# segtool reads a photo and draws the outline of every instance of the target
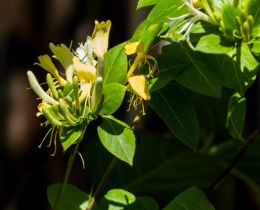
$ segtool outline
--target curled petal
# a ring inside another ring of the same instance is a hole
[[[148,89],[146,82],[145,76],[143,75],[136,75],[138,76],[133,76],[128,79],[128,81],[131,87],[142,99],[146,100],[150,100],[151,97],[149,92]]]
[[[43,100],[51,104],[56,104],[57,106],[58,102],[59,101],[57,101],[46,93],[42,88],[38,82],[35,76],[31,71],[27,71],[27,76],[31,87],[36,94]]]
[[[111,26],[111,21],[109,20],[105,21],[107,22],[103,21],[101,22],[95,21],[95,26],[94,31],[92,35],[92,44],[93,50],[96,56],[98,57],[102,56],[106,53],[108,48],[108,44],[109,34]]]
[[[125,46],[125,53],[128,55],[130,55],[141,52],[144,52],[144,43],[142,42],[128,42]]]
[[[85,64],[81,63],[79,59],[77,57],[73,57],[73,62],[75,69],[77,75],[80,81],[87,83],[92,82],[94,82],[96,78],[96,68],[92,66],[89,64]]]
[[[59,73],[57,69],[53,63],[49,55],[43,55],[38,57],[40,63],[35,63],[35,64],[40,66],[44,69],[51,73],[61,85],[63,85],[67,82],[59,75]]]

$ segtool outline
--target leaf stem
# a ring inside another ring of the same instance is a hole
[[[86,126],[83,131],[80,138],[76,144],[71,154],[70,155],[67,166],[65,174],[62,185],[59,190],[54,206],[53,210],[59,210],[60,208],[61,200],[63,193],[64,192],[69,179],[69,177],[71,173],[75,158],[75,157],[78,152],[79,145],[85,133],[87,126]]]
[[[247,152],[250,146],[254,143],[256,139],[255,137],[259,134],[259,130],[257,128],[246,140],[246,141],[242,147],[241,146],[240,150],[233,160],[227,167],[212,183],[209,187],[208,190],[210,192],[216,189],[219,185],[224,179],[232,170],[245,155]]]
[[[118,159],[114,157],[111,161],[109,165],[97,187],[86,209],[87,210],[91,210],[93,209],[96,202],[96,201],[102,192],[106,184],[109,179],[110,176],[118,161]]]
[[[90,201],[89,202],[87,207],[86,210],[92,210],[94,207],[98,198],[99,198],[102,192],[103,191],[106,184],[109,179],[109,178],[118,162],[118,159],[115,157],[114,156],[104,174],[95,191]],[[139,122],[140,121],[141,117],[139,112],[134,118],[130,125],[133,131],[134,129],[135,131],[135,124]],[[136,120],[137,117],[139,120]]]

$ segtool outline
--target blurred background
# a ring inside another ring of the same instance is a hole
[[[110,19],[112,22],[112,26],[110,38],[110,48],[115,45],[130,38],[135,27],[138,23],[145,15],[145,11],[139,12],[135,12],[137,0],[115,0],[111,1],[99,0],[13,0],[5,1],[0,0],[0,86],[1,90],[0,105],[1,109],[0,116],[1,121],[0,152],[0,209],[8,210],[39,209],[48,209],[48,205],[46,195],[46,186],[54,181],[61,180],[64,173],[64,158],[62,153],[57,152],[57,157],[51,157],[52,148],[47,148],[38,149],[38,146],[47,132],[45,128],[40,126],[42,119],[37,119],[35,115],[37,110],[37,104],[36,97],[32,91],[28,90],[28,84],[26,76],[26,71],[30,69],[34,70],[37,76],[44,80],[44,71],[33,65],[37,60],[37,56],[51,53],[48,47],[50,41],[56,44],[63,43],[69,46],[72,39],[75,43],[84,41],[87,35],[91,36],[94,26],[94,20],[105,20]]]
[[[59,147],[55,157],[50,156],[54,148],[47,148],[45,143],[40,150],[38,147],[48,130],[39,124],[44,120],[36,117],[37,107],[36,95],[30,90],[26,76],[26,71],[31,69],[43,83],[45,75],[43,69],[33,65],[37,60],[37,56],[44,54],[50,54],[49,45],[50,41],[56,44],[63,43],[69,46],[72,39],[75,43],[84,41],[87,35],[91,35],[94,27],[94,20],[112,20],[112,26],[110,36],[110,48],[129,39],[139,22],[145,18],[149,8],[136,11],[137,0],[22,0],[0,0],[0,95],[0,117],[1,121],[0,132],[0,210],[50,210],[47,199],[47,186],[53,183],[62,181],[68,156],[63,154]],[[176,152],[189,150],[173,138],[164,125],[150,110],[147,115],[150,120],[146,124],[146,129],[157,133],[147,133],[143,132],[140,138],[144,140],[137,148],[137,160],[141,160],[146,169],[150,169],[162,159],[166,160]],[[76,162],[70,182],[86,192],[93,190],[92,183],[97,184],[100,177],[95,177],[97,170],[101,176],[111,157],[99,144],[96,138],[91,146],[86,143],[81,145],[81,151],[84,156],[89,153],[85,151],[93,151],[85,162],[87,169],[83,171],[80,159]],[[228,184],[223,184],[214,196],[214,201],[219,210],[241,210],[250,209],[255,210],[260,208],[258,194],[254,192],[246,185],[237,179],[229,180]],[[158,184],[166,177],[165,180],[171,176],[170,182],[181,182],[182,187],[201,180],[201,174],[207,166],[202,165],[198,158],[191,156],[195,166],[188,158],[186,167],[181,164],[180,168],[187,170],[186,175],[190,177],[191,182],[187,183],[185,178],[175,176],[177,170],[173,168],[171,172],[173,176],[166,174],[160,174],[153,180],[137,187],[134,191],[145,195],[151,191],[147,190]],[[258,120],[256,104],[256,96],[259,82],[254,84],[247,94],[248,106],[247,129],[252,130],[256,125]],[[181,188],[171,189],[164,183],[168,190],[163,193],[159,192],[150,195],[155,197],[163,206],[179,192]],[[130,169],[123,164],[119,170],[124,171],[125,177],[115,175],[111,181],[112,188],[114,183],[119,183],[130,178],[134,182]],[[220,106],[218,99],[209,99],[211,106],[209,108],[217,122],[221,116],[221,124],[224,125],[225,115],[217,116],[218,112],[214,113],[214,107]],[[89,136],[95,136],[95,126],[89,128],[87,137],[90,142]],[[219,172],[209,165],[208,171],[215,177]],[[190,169],[197,170],[197,166],[201,172],[192,177],[194,173]],[[200,98],[196,94],[197,105],[201,107]],[[136,169],[141,173],[143,169],[136,164]],[[252,171],[259,177],[259,171]],[[92,155],[100,156],[96,160]],[[139,149],[143,146],[146,150]],[[207,179],[212,181],[212,176]],[[226,128],[220,127],[222,131]]]

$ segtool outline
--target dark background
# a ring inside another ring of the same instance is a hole
[[[40,80],[44,81],[44,71],[38,67],[33,65],[37,60],[37,56],[50,53],[48,42],[69,44],[73,39],[75,43],[84,41],[87,35],[91,35],[94,25],[94,20],[112,20],[112,26],[110,36],[110,47],[129,39],[138,23],[145,18],[147,10],[135,11],[137,0],[44,0],[0,0],[0,111],[1,124],[0,129],[0,210],[49,210],[46,193],[47,185],[62,181],[67,160],[67,154],[64,155],[59,147],[55,157],[50,156],[54,148],[46,148],[47,142],[40,150],[38,147],[48,130],[40,125],[43,119],[36,118],[37,106],[36,96],[29,88],[26,76],[26,70],[32,69]],[[259,205],[255,204],[254,196],[242,182],[236,181],[231,196],[229,191],[225,192],[221,187],[215,198],[221,209],[221,205],[231,206],[229,198],[233,196],[234,209],[256,209]],[[93,187],[88,176],[91,172],[83,170],[81,162],[77,160],[69,182],[76,185],[86,192],[90,192]],[[247,126],[250,131],[255,127],[259,118],[256,106],[258,83],[254,84],[247,94],[248,101],[247,114]],[[151,130],[156,126],[158,131],[166,130],[164,124],[155,116],[151,114],[148,125]],[[90,128],[88,132],[92,135],[95,131]],[[81,147],[88,146],[84,143]]]
[[[35,115],[37,111],[37,104],[36,97],[33,92],[27,89],[29,87],[26,76],[26,71],[30,69],[34,71],[39,78],[43,80],[44,72],[38,67],[33,65],[37,60],[37,56],[50,53],[49,47],[49,42],[57,43],[65,43],[68,47],[72,39],[75,43],[84,41],[87,35],[91,36],[94,25],[94,20],[105,20],[110,19],[112,23],[110,38],[110,47],[130,38],[135,27],[144,16],[143,12],[135,12],[137,0],[114,0],[110,1],[100,0],[11,0],[5,1],[1,0],[0,5],[0,86],[1,90],[0,103],[1,134],[0,139],[0,209],[9,210],[38,209],[36,210],[48,209],[48,205],[46,195],[46,186],[51,183],[62,180],[67,156],[63,156],[61,151],[57,152],[56,157],[49,156],[53,152],[53,148],[46,148],[46,144],[40,149],[37,147],[42,140],[47,130],[39,125],[43,119],[37,119]],[[75,182],[81,183],[79,176],[75,176]],[[79,166],[79,172],[83,166]]]

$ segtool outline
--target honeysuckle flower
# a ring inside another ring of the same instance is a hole
[[[105,21],[101,21],[100,23],[97,21],[95,21],[95,27],[92,36],[92,45],[94,54],[98,57],[102,56],[107,52],[108,46],[109,34],[111,26],[111,21],[109,20]]]
[[[35,76],[32,72],[33,71],[27,71],[27,75],[29,83],[34,92],[43,100],[50,104],[56,104],[57,106],[58,102],[59,101],[57,101],[53,98],[47,93],[44,91],[38,82]]]
[[[153,76],[154,73],[157,67],[157,63],[155,59],[151,56],[146,54],[144,51],[144,43],[142,42],[130,42],[125,45],[125,52],[127,55],[131,55],[136,54],[136,57],[134,61],[128,71],[127,76],[127,80],[132,91],[132,95],[130,99],[129,109],[132,104],[134,108],[137,108],[141,104],[143,108],[143,100],[150,100],[151,97],[148,89],[147,80],[148,79]],[[145,65],[145,64],[149,64],[148,65],[149,70],[147,75],[142,74],[138,75],[134,75],[135,70],[140,66]],[[144,113],[144,107],[143,109],[143,115]]]
[[[75,70],[76,73],[80,81],[85,82],[83,83],[88,83],[92,82],[93,83],[95,81],[96,77],[96,68],[89,64],[90,63],[85,63],[85,64],[80,61],[78,57],[73,57],[73,62]]]
[[[56,67],[53,63],[50,56],[48,55],[43,55],[38,57],[40,63],[35,63],[35,65],[39,65],[40,66],[44,69],[51,73],[61,85],[63,85],[67,82],[59,75],[59,73]]]
[[[177,42],[181,41],[186,40],[188,45],[193,49],[195,49],[194,48],[190,40],[190,34],[191,30],[195,24],[199,21],[203,21],[213,23],[211,24],[216,24],[216,22],[206,14],[200,11],[200,7],[202,6],[201,2],[197,0],[183,0],[183,6],[187,7],[189,11],[188,13],[177,17],[169,17],[169,23],[170,28],[166,35],[162,36],[162,37],[166,38],[170,38],[172,41]]]
[[[134,76],[131,76],[128,80],[129,84],[134,91],[142,98],[145,100],[150,100],[151,97],[148,89],[146,79],[144,75],[138,75]]]
[[[74,53],[79,59],[82,63],[87,64],[85,63],[92,65],[92,66],[96,66],[97,62],[94,58],[92,43],[92,38],[88,36],[85,43],[79,43],[79,46]]]
[[[111,21],[109,21],[99,23],[97,20],[95,23],[95,28],[92,37],[88,37],[84,43],[79,43],[79,45],[74,52],[63,44],[55,46],[54,44],[50,44],[50,48],[54,55],[53,56],[43,55],[38,57],[39,61],[38,65],[49,72],[46,76],[46,81],[48,89],[44,90],[39,83],[32,71],[28,71],[27,74],[30,85],[34,92],[37,94],[41,101],[38,107],[38,111],[37,116],[43,116],[47,119],[42,125],[46,126],[51,125],[51,129],[47,132],[51,135],[51,139],[49,145],[53,142],[56,144],[56,139],[61,136],[65,129],[69,130],[88,122],[89,112],[92,116],[98,114],[100,104],[102,100],[104,63],[104,54],[107,52],[109,33],[111,25]],[[56,59],[61,64],[58,68],[52,61],[52,58]],[[58,69],[62,68],[61,72],[60,74]],[[55,155],[56,147],[55,145],[55,149],[54,153]]]

